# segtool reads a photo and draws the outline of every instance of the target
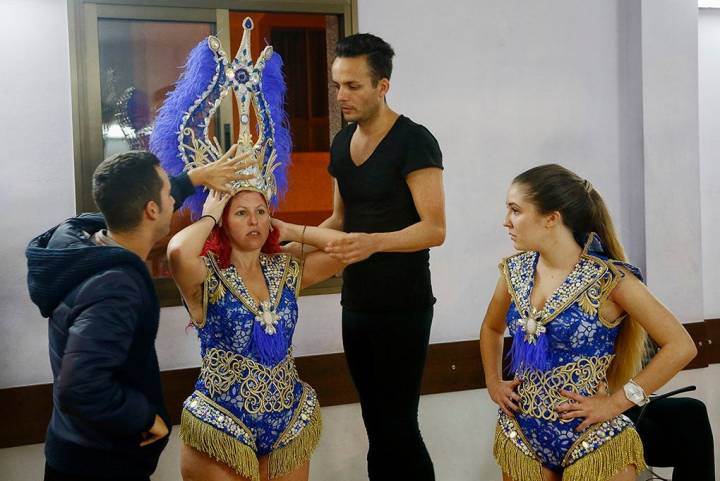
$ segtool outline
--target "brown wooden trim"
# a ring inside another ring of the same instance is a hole
[[[706,337],[699,349],[704,353],[706,364],[715,364],[720,363],[720,319],[709,319],[704,322],[706,329]]]
[[[52,383],[35,385],[4,389],[0,390],[0,405],[4,406],[2,423],[3,427],[0,431],[0,448],[4,448],[16,446],[43,442],[52,410],[53,405],[52,396]]]
[[[485,388],[485,383],[481,360],[478,340],[433,344],[429,346],[422,387],[422,394],[431,394]],[[4,389],[0,389],[0,406],[6,407],[0,435],[0,448],[43,442],[52,407],[52,384],[42,384]],[[343,353],[300,357],[295,360],[301,378],[314,387],[323,406],[331,406],[359,402],[351,379]],[[720,363],[720,319],[713,319],[684,325],[695,341],[699,351],[698,357],[688,365],[686,369],[702,368],[712,364]],[[199,368],[189,368],[161,372],[166,404],[174,424],[179,423],[182,402],[192,390],[199,373]],[[511,339],[505,338],[505,353],[509,347]]]
[[[684,369],[695,369],[707,367],[711,362],[707,348],[708,333],[707,332],[707,326],[705,322],[686,323],[684,326],[694,341],[698,351],[697,355]]]

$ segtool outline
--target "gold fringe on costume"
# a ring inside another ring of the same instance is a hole
[[[582,457],[564,469],[562,481],[607,481],[630,465],[634,465],[637,474],[646,468],[642,443],[636,430],[632,428],[627,428],[597,449]]]
[[[247,445],[227,434],[206,424],[184,409],[181,415],[181,422],[180,437],[184,443],[202,452],[233,469],[240,475],[254,481],[259,481],[259,463],[255,452]]]
[[[543,481],[542,472],[542,466],[540,462],[524,453],[503,433],[502,429],[498,423],[495,434],[494,449],[494,456],[503,473],[510,476],[514,481]]]
[[[322,424],[320,408],[317,404],[308,422],[302,429],[298,436],[293,439],[286,445],[273,450],[269,456],[269,476],[271,479],[285,475],[293,471],[303,464],[308,460],[315,449],[320,439]]]

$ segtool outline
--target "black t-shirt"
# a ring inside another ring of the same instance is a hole
[[[406,179],[407,175],[416,170],[431,167],[442,168],[442,154],[437,141],[427,129],[400,115],[395,123],[370,156],[361,166],[355,166],[350,155],[350,141],[358,125],[351,124],[342,129],[333,139],[329,172],[337,180],[344,207],[344,231],[371,233],[398,231],[420,221]],[[429,267],[429,249],[411,253],[376,253],[365,260],[346,267],[343,278],[342,305],[350,310],[365,311],[421,309],[431,306],[435,301],[432,292]]]

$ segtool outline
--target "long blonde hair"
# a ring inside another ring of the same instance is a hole
[[[533,168],[517,176],[513,182],[524,185],[528,199],[535,204],[542,214],[557,211],[561,213],[564,224],[579,238],[594,231],[601,239],[607,255],[612,259],[627,262],[625,251],[617,236],[612,219],[600,194],[587,182],[571,171],[557,164],[548,164]],[[615,345],[615,357],[607,373],[609,388],[613,391],[620,388],[641,369],[647,336],[643,327],[628,315],[622,323]]]

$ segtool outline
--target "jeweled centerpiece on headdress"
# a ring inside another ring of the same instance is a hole
[[[225,152],[216,138],[210,136],[210,125],[220,104],[229,93],[233,92],[239,111],[239,132],[236,140],[240,152],[250,151],[258,163],[244,168],[241,173],[251,178],[233,183],[233,190],[252,190],[262,193],[272,206],[277,206],[277,199],[286,191],[286,173],[291,151],[290,133],[284,106],[286,88],[282,70],[282,60],[270,45],[265,47],[254,63],[251,54],[251,32],[254,26],[251,18],[247,17],[243,22],[243,37],[235,57],[230,59],[223,50],[219,39],[212,35],[200,42],[189,55],[182,75],[158,112],[150,142],[150,150],[157,155],[166,171],[174,175],[218,160]],[[182,205],[190,210],[193,218],[199,217],[207,192],[200,188]],[[254,137],[251,131],[251,115],[255,116],[257,130]]]

